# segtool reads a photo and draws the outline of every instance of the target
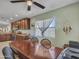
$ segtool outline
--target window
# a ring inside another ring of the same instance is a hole
[[[49,26],[50,27],[55,28],[55,19],[53,19],[53,20]]]
[[[35,28],[36,32],[35,30],[35,36],[41,37],[45,36],[43,37],[55,37],[55,17],[52,17],[54,18],[44,20],[38,21],[35,23]]]

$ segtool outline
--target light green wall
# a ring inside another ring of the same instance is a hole
[[[79,3],[76,3],[62,8],[60,8],[56,10],[52,11],[39,15],[32,18],[31,23],[33,24],[36,22],[34,21],[41,20],[51,18],[53,16],[57,17],[56,18],[56,36],[54,40],[52,38],[52,41],[54,41],[56,45],[56,46],[60,47],[64,46],[62,45],[69,42],[69,40],[74,40],[79,41]],[[72,27],[72,29],[70,33],[66,34],[63,32],[63,26],[68,25],[66,24],[70,24]]]

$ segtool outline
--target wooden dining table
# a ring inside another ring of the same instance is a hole
[[[14,52],[18,55],[20,59],[49,59],[49,58],[41,56],[35,56],[34,53],[35,50],[34,47],[31,46],[31,42],[28,40],[15,40],[17,41],[12,41],[10,44],[10,46]]]

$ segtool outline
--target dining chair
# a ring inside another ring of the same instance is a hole
[[[15,59],[14,53],[13,52],[11,48],[7,46],[5,46],[2,50],[2,52],[4,56],[5,59]]]

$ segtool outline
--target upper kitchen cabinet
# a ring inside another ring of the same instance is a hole
[[[24,18],[22,19],[21,19],[17,21],[11,23],[12,30],[16,29],[14,30],[18,29],[17,30],[21,29],[25,30],[23,29],[30,29],[30,18]]]

